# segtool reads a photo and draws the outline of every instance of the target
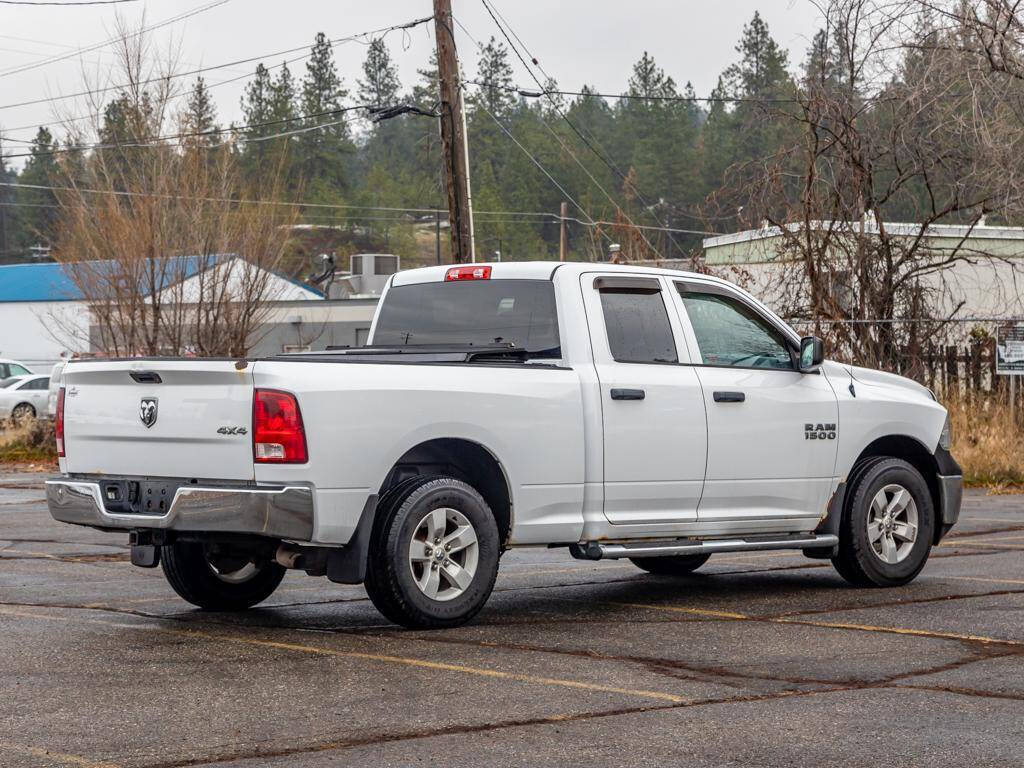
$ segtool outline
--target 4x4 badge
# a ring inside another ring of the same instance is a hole
[[[158,399],[154,397],[152,398],[141,398],[139,416],[141,421],[147,428],[151,428],[157,421],[158,409]]]

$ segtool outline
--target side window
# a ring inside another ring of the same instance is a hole
[[[679,290],[705,365],[779,369],[794,369],[788,345],[780,332],[740,300],[714,293],[688,292],[681,285]]]
[[[35,383],[35,389],[42,390],[49,390],[49,378],[40,378]]]
[[[27,369],[20,365],[14,364],[10,364],[8,376],[28,375],[31,373]]]
[[[5,379],[9,378],[13,375],[8,364],[4,363],[0,363],[0,379]]]
[[[677,363],[678,359],[674,339],[662,295],[659,288],[619,286],[610,281],[613,285],[605,286],[598,285],[610,350],[614,361],[630,363]]]

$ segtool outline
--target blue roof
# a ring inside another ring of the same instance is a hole
[[[49,262],[11,265],[0,265],[0,302],[61,301],[71,301],[85,299],[73,276],[76,263],[65,264]],[[229,256],[225,254],[206,257],[193,256],[179,257],[182,265],[160,271],[161,284],[158,290],[165,288],[177,281],[193,276],[213,262]],[[105,272],[116,274],[114,261],[79,262],[81,268],[95,275],[101,275]]]
[[[0,302],[29,301],[63,301],[81,299],[83,295],[71,278],[65,271],[62,264],[54,263],[41,263],[37,264],[0,265]]]

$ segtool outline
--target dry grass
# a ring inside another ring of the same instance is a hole
[[[997,489],[1024,485],[1024,415],[1019,411],[1014,425],[1008,403],[1002,398],[981,399],[957,398],[944,403],[950,412],[953,439],[951,450],[954,457],[963,468],[965,483],[972,486],[985,486]]]
[[[56,464],[56,449],[53,422],[49,420],[32,420],[19,427],[0,428],[0,464],[20,464],[33,463]]]

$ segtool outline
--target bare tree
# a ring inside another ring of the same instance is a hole
[[[773,297],[781,312],[828,337],[840,356],[913,374],[923,345],[960,309],[937,276],[956,263],[992,264],[1003,256],[976,251],[971,235],[978,224],[1015,215],[1023,195],[1021,151],[1024,138],[1009,102],[1020,97],[1021,86],[981,71],[961,46],[937,45],[954,32],[936,28],[916,3],[831,0],[822,8],[828,25],[820,49],[812,52],[802,84],[794,97],[798,109],[779,110],[778,119],[798,122],[800,139],[755,164],[729,170],[742,183],[727,183],[705,206],[709,214],[740,210],[742,222],[751,228],[765,227],[774,238],[770,260],[755,278]],[[957,240],[935,240],[936,225],[960,224]]]
[[[254,344],[267,316],[275,271],[280,264],[294,217],[293,209],[272,202],[281,185],[263,180],[260,193],[249,193],[242,182],[233,144],[197,141],[172,85],[173,59],[153,56],[146,36],[121,25],[117,96],[100,109],[92,133],[95,143],[62,158],[57,197],[61,213],[54,253],[84,296],[92,316],[92,342],[97,352],[122,356],[167,354],[242,355]]]

